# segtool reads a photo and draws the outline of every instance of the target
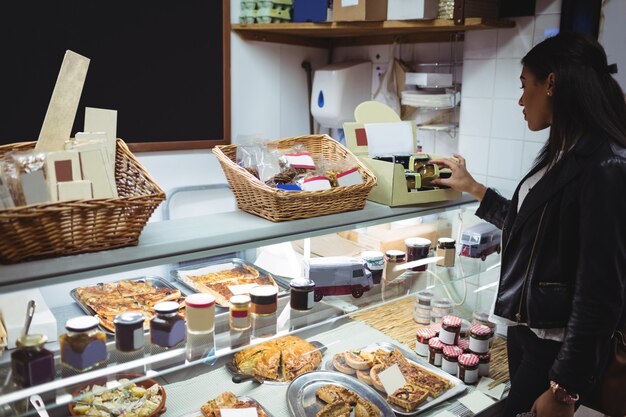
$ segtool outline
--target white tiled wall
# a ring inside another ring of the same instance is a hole
[[[537,0],[535,17],[515,17],[516,27],[485,31],[467,32],[465,36],[464,51],[462,101],[460,119],[459,152],[466,157],[469,169],[476,179],[499,190],[502,194],[510,196],[521,178],[529,169],[548,136],[549,131],[531,132],[527,127],[518,101],[521,94],[519,76],[522,68],[520,60],[533,46],[554,33],[559,27],[561,0]]]

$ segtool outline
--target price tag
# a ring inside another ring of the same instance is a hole
[[[299,153],[297,154],[285,154],[284,156],[287,162],[290,166],[294,168],[309,169],[315,169],[315,164],[312,157],[310,153]]]
[[[496,399],[497,400],[501,399],[505,389],[505,385],[501,383],[496,385],[493,389],[489,389],[489,384],[493,383],[493,379],[485,377],[482,377],[477,385],[477,389],[487,395]]]
[[[474,414],[477,414],[483,410],[494,404],[494,400],[491,399],[484,394],[479,391],[475,391],[463,397],[458,400]]]
[[[249,294],[251,289],[259,284],[247,284],[245,285],[236,285],[228,286],[228,288],[233,294],[234,295],[240,295],[245,294],[245,295]]]
[[[327,177],[318,176],[316,177],[312,177],[305,180],[302,185],[302,189],[305,191],[316,191],[332,189],[330,183]]]
[[[345,186],[362,184],[363,180],[357,168],[353,168],[349,170],[341,173],[337,175],[338,186]]]
[[[378,374],[380,380],[387,394],[390,395],[394,393],[398,389],[402,387],[407,383],[399,368],[399,367],[396,363],[390,367],[386,369]]]
[[[252,407],[250,408],[240,408],[228,409],[224,408],[219,410],[222,417],[258,417],[258,413],[256,408]]]

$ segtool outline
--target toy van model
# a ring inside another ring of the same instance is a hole
[[[315,282],[314,300],[318,303],[324,296],[339,295],[346,295],[350,294],[356,298],[360,298],[364,292],[368,291],[373,288],[373,281],[371,272],[367,269],[364,261],[359,258],[339,256],[333,257],[312,258],[309,262],[309,278]]]
[[[495,252],[500,253],[501,235],[501,231],[495,226],[489,223],[481,223],[465,229],[462,234],[461,241],[462,247],[460,255],[472,258],[480,258],[484,261],[487,256]]]

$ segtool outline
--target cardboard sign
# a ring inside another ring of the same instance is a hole
[[[258,417],[258,413],[256,408],[252,407],[248,408],[236,408],[230,409],[224,408],[220,408],[220,413],[222,417]]]
[[[407,382],[400,370],[398,365],[395,364],[390,367],[384,370],[378,374],[380,380],[387,394],[390,395],[400,388],[404,386]]]

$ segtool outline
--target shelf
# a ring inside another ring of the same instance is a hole
[[[151,223],[147,225],[140,237],[138,246],[78,255],[0,266],[0,286],[4,292],[122,272],[137,268],[141,268],[191,260],[283,242],[417,217],[476,202],[470,195],[464,195],[460,200],[401,207],[391,207],[367,201],[363,210],[278,223],[274,223],[239,210],[205,216]]]
[[[449,123],[447,124],[439,124],[419,125],[418,124],[417,129],[421,130],[434,131],[451,131],[458,128],[458,124],[454,123]]]
[[[481,18],[466,18],[464,25],[457,25],[450,19],[368,22],[337,22],[303,23],[251,24],[234,24],[230,27],[244,39],[249,40],[328,48],[329,47],[374,44],[430,42],[439,42],[450,41],[451,37],[460,32],[508,27],[514,27],[515,22],[506,20],[493,20]]]

